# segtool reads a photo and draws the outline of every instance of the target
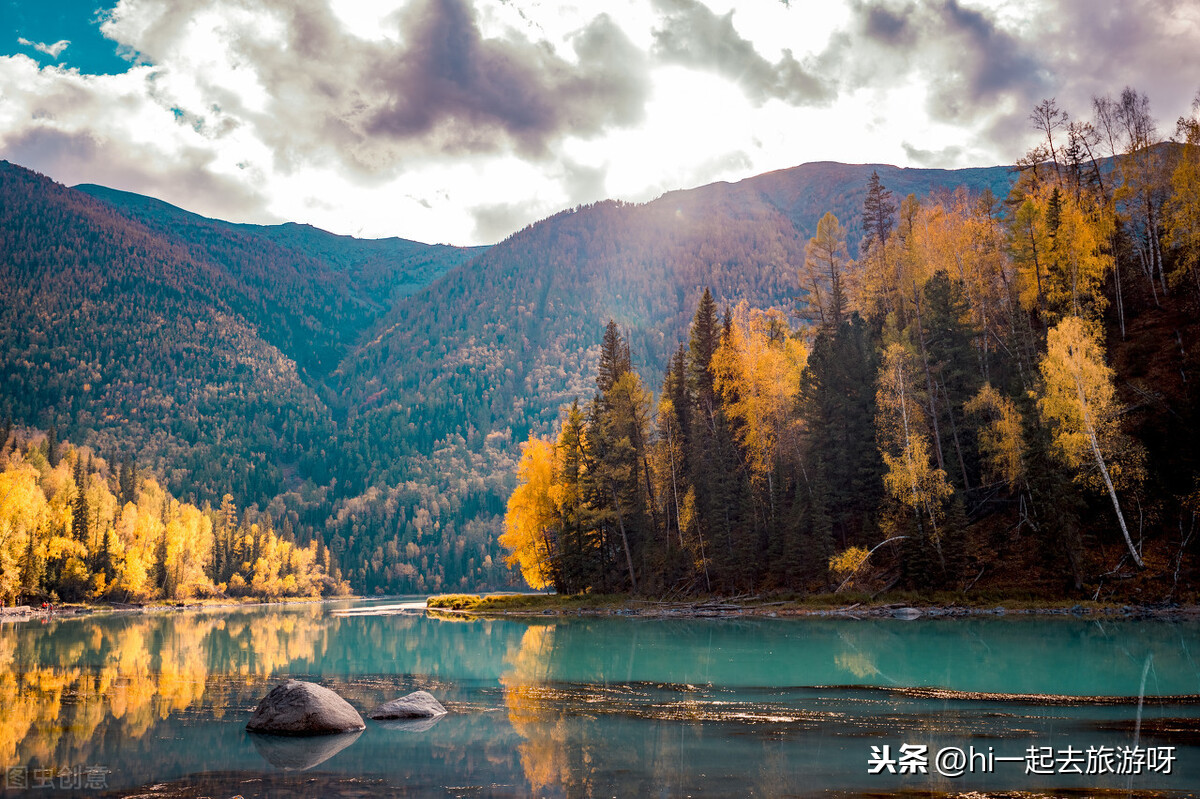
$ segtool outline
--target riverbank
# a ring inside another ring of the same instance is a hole
[[[872,597],[867,595],[829,594],[800,597],[759,596],[694,598],[685,600],[650,600],[618,595],[445,595],[429,597],[426,607],[428,611],[441,614],[491,616],[621,616],[659,618],[682,617],[808,617],[899,618],[903,619],[1018,615],[1044,615],[1122,617],[1200,616],[1200,606],[1163,603],[1136,605],[996,595],[964,596],[960,595],[893,593]]]
[[[45,618],[73,617],[109,613],[136,613],[229,608],[248,608],[273,605],[318,603],[333,600],[353,600],[361,597],[351,595],[334,597],[293,597],[270,599],[261,597],[221,598],[210,598],[181,601],[165,600],[155,600],[143,603],[124,603],[116,602],[94,603],[69,603],[44,607],[26,605],[11,607],[0,607],[0,622]]]

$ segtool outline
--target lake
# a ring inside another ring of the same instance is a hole
[[[117,614],[0,624],[0,758],[4,795],[181,796],[842,796],[1018,790],[1047,794],[1078,788],[1087,795],[1184,795],[1200,781],[1200,622],[1093,617],[979,617],[907,621],[888,619],[437,618],[395,611],[396,600]],[[258,700],[285,676],[316,681],[339,692],[361,712],[417,688],[433,692],[451,712],[433,723],[368,723],[363,733],[302,740],[251,735],[243,728]]]

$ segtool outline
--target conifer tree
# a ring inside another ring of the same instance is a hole
[[[819,330],[800,381],[799,413],[805,424],[805,438],[814,517],[827,519],[831,533],[840,548],[868,543],[874,534],[872,518],[881,496],[882,463],[875,441],[876,396],[874,386],[878,368],[878,359],[864,320],[855,313],[837,328]]]
[[[58,434],[56,425],[52,423],[49,429],[46,440],[46,458],[50,466],[53,468],[57,467],[59,460],[59,447]]]
[[[75,462],[74,479],[76,487],[76,494],[72,507],[72,534],[75,540],[86,543],[89,541],[88,533],[89,529],[89,508],[86,494],[88,479],[88,475],[82,465],[82,458],[77,453]]]
[[[894,226],[896,207],[891,191],[883,186],[876,171],[873,169],[863,207],[863,242],[860,255],[864,256],[887,241]]]

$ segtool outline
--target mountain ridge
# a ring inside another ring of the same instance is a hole
[[[636,365],[652,382],[682,340],[702,289],[710,286],[720,303],[793,308],[809,232],[824,211],[833,210],[850,230],[853,248],[866,181],[880,166],[815,163],[738,181],[673,192],[641,205],[609,200],[557,213],[484,248],[457,248],[394,240],[359,240],[292,223],[261,227],[208,219],[152,198],[91,186],[68,189],[43,178],[27,185],[24,192],[109,210],[114,229],[135,226],[153,252],[171,252],[170,263],[190,274],[176,293],[220,305],[236,340],[182,339],[157,358],[226,387],[204,408],[189,404],[195,381],[179,394],[153,376],[157,367],[139,352],[138,341],[157,329],[140,318],[172,319],[153,292],[110,297],[111,317],[128,323],[123,377],[103,371],[107,350],[84,334],[57,333],[58,350],[73,350],[103,378],[96,386],[124,385],[119,410],[69,382],[58,392],[33,391],[38,405],[0,394],[0,410],[43,427],[54,421],[75,439],[109,449],[126,448],[163,472],[178,495],[217,499],[228,489],[239,503],[269,507],[305,540],[322,538],[358,591],[396,591],[497,586],[506,579],[496,539],[519,444],[529,433],[549,431],[564,403],[590,399],[603,324],[613,317],[628,335]],[[121,254],[98,260],[83,241],[58,244],[84,272],[124,274]],[[957,187],[956,171],[917,170],[897,185],[923,194]],[[23,251],[3,254],[42,270],[52,263],[50,243],[58,237],[51,225],[38,242],[22,238]],[[0,368],[46,360],[37,347],[24,347],[10,316]],[[983,188],[1007,186],[1008,169],[995,167],[970,175]],[[63,288],[31,296],[34,304],[70,313]],[[51,335],[46,317],[24,315],[21,322],[36,336]],[[32,389],[52,378],[21,366]],[[285,372],[292,388],[280,392],[272,381]],[[7,218],[0,233],[21,227],[20,218]],[[217,354],[211,368],[198,360],[207,349]],[[155,385],[158,405],[139,399]],[[138,296],[139,314],[119,309]],[[273,353],[248,360],[244,352]]]

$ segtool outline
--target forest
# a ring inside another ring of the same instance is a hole
[[[614,320],[605,327],[593,396],[564,407],[553,435],[532,435],[523,446],[500,540],[530,586],[566,592],[626,592],[653,596],[781,591],[1019,589],[1033,595],[1129,601],[1195,601],[1200,475],[1196,383],[1200,330],[1200,116],[1179,118],[1172,141],[1161,141],[1145,95],[1128,88],[1117,97],[1095,97],[1090,119],[1075,119],[1048,99],[1029,115],[1042,140],[1017,163],[1017,178],[1006,198],[967,189],[898,198],[873,174],[860,211],[857,258],[850,258],[846,228],[833,212],[822,217],[805,249],[794,306],[756,308],[745,300],[719,307],[718,295],[705,288],[687,333],[650,390],[633,365],[637,347]]]
[[[90,450],[60,442],[55,427],[46,432],[19,429],[6,422],[0,434],[0,603],[47,601],[51,603],[102,600],[125,603],[221,597],[282,598],[348,594],[350,590],[319,540],[302,547],[289,526],[276,532],[269,514],[239,513],[231,495],[225,495],[218,509],[181,502],[165,491],[154,477],[141,471],[130,455],[103,459]]]
[[[605,553],[606,586],[655,584],[656,559],[671,559],[669,585],[730,586],[719,560],[738,561],[737,549],[811,559],[811,580],[789,570],[793,584],[834,583],[828,559],[905,533],[886,506],[876,406],[878,371],[890,344],[901,343],[918,378],[903,388],[921,412],[909,431],[927,428],[930,463],[953,491],[930,505],[931,558],[938,560],[945,525],[969,527],[962,557],[945,548],[979,588],[1004,579],[993,553],[1015,546],[999,563],[1021,563],[1021,574],[1080,577],[1112,571],[1107,546],[1124,541],[1111,494],[1083,485],[1065,466],[1053,486],[1036,457],[1055,464],[1051,423],[1037,405],[1044,349],[1068,307],[1100,344],[1113,377],[1118,432],[1141,445],[1143,459],[1104,461],[1130,538],[1151,563],[1178,563],[1185,584],[1188,523],[1181,501],[1192,493],[1193,400],[1195,243],[1186,183],[1197,145],[1188,118],[1169,136],[1159,133],[1143,94],[1098,99],[1086,122],[1047,106],[1043,144],[1017,166],[952,171],[819,163],[666,195],[646,204],[603,202],[562,211],[488,248],[457,248],[398,240],[363,241],[297,225],[252,226],[206,219],[152,199],[92,186],[70,189],[12,164],[0,163],[0,413],[28,438],[51,430],[117,469],[126,458],[181,503],[220,508],[227,493],[244,518],[328,553],[329,570],[363,594],[477,590],[519,582],[499,542],[525,439],[556,440],[573,398],[586,424],[602,352],[609,318],[650,400],[646,426],[617,435],[644,456],[641,484],[614,482],[622,516],[594,490],[579,506],[611,550],[609,525],[625,523],[633,573],[621,549]],[[990,471],[988,421],[1008,407],[970,404],[986,384],[1016,407],[1023,433],[1022,476],[1011,488]],[[707,285],[719,333],[701,349],[720,350],[729,305],[730,345],[700,380],[691,346],[696,310]],[[853,579],[860,583],[918,541],[916,532],[878,551]],[[778,559],[759,555],[736,584],[767,584]],[[674,429],[660,427],[668,366],[676,373]],[[710,486],[696,468],[719,456],[728,479]],[[812,525],[830,531],[818,557],[805,536]],[[678,551],[703,545],[703,558],[665,554],[668,528]],[[1062,495],[1073,503],[1060,521],[1044,499]],[[1119,569],[1104,586],[1137,582]],[[710,432],[696,438],[695,420],[708,415]],[[768,375],[790,373],[780,394]],[[816,427],[823,413],[843,426]],[[760,386],[743,398],[738,381]],[[854,387],[827,397],[825,385]]]

